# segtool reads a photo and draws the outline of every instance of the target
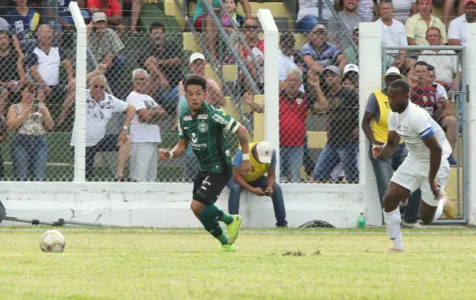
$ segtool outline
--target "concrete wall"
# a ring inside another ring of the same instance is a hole
[[[6,207],[8,216],[29,219],[39,219],[43,221],[55,221],[59,218],[87,222],[97,222],[110,225],[168,227],[201,227],[200,223],[196,220],[189,208],[192,184],[159,184],[107,183],[31,183],[25,184],[5,183],[0,186],[0,199]],[[337,227],[356,227],[357,218],[361,211],[367,214],[368,204],[363,200],[364,190],[363,185],[296,185],[284,184],[283,188],[288,221],[290,227],[297,227],[311,220],[324,220]],[[244,220],[243,227],[275,227],[275,220],[271,199],[267,197],[258,197],[243,191],[241,201],[240,213]],[[216,204],[223,210],[227,210],[228,189],[226,187]],[[2,225],[22,225],[21,223],[3,222]],[[376,216],[369,216],[368,219],[376,219]]]

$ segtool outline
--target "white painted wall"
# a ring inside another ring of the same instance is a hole
[[[9,216],[25,219],[39,219],[43,221],[55,221],[59,218],[87,222],[99,222],[104,224],[129,226],[178,227],[202,227],[189,209],[192,184],[170,184],[154,183],[146,184],[124,183],[84,183],[84,163],[75,166],[75,182],[67,183],[26,183],[5,182],[0,185],[0,199],[6,207]],[[361,184],[356,185],[326,184],[283,184],[283,189],[289,227],[296,227],[312,220],[322,220],[340,228],[349,228],[356,227],[358,214],[364,212],[368,225],[381,225],[381,210],[376,189],[375,177],[366,150],[368,146],[362,131],[361,134],[361,176]],[[380,57],[380,31],[369,23],[362,23],[361,28],[361,94],[361,108],[365,107],[366,100],[371,92],[379,88],[381,68],[376,57]],[[246,192],[242,192],[240,213],[243,217],[245,227],[275,227],[275,221],[271,198],[253,196]],[[226,212],[227,206],[228,191],[226,187],[216,204]],[[84,131],[83,121],[76,123],[78,131]],[[75,157],[84,160],[84,151],[78,151]],[[3,222],[2,225],[11,225],[11,222]],[[80,61],[79,67],[86,68]],[[78,139],[76,144],[84,143]]]
[[[381,88],[382,64],[381,59],[382,55],[381,32],[380,27],[372,23],[367,22],[359,24],[359,80],[360,88],[359,92],[360,102],[360,116],[359,120],[363,119],[366,105],[370,94]],[[360,128],[360,166],[361,182],[363,182],[365,187],[364,194],[364,202],[366,207],[368,207],[367,216],[367,224],[376,225],[383,225],[382,214],[382,209],[379,198],[376,180],[374,173],[372,164],[368,155],[369,143],[361,127]]]
[[[189,208],[192,184],[168,184],[96,183],[79,184],[71,183],[34,183],[22,184],[6,182],[0,186],[0,199],[6,207],[8,216],[26,219],[39,219],[43,221],[55,221],[59,218],[87,222],[97,222],[110,225],[133,226],[147,226],[167,228],[174,227],[194,227],[201,228],[201,225],[195,218]],[[288,221],[290,227],[297,227],[311,220],[323,220],[337,227],[347,228],[356,227],[358,215],[362,212],[367,213],[367,207],[363,199],[364,191],[363,185],[330,185],[326,184],[298,185],[283,184],[283,188]],[[243,217],[243,227],[275,227],[275,220],[271,198],[253,196],[246,192],[242,192],[240,213]],[[225,188],[217,203],[218,207],[227,211],[228,188]],[[21,223],[15,223],[4,221],[1,225],[26,225]]]
[[[473,24],[467,24],[467,63],[464,67],[468,77],[468,83],[470,91],[469,98],[469,102],[466,106],[468,110],[466,113],[467,119],[466,129],[468,129],[468,134],[464,136],[469,139],[468,143],[469,149],[476,149],[476,68],[474,67],[476,64],[476,24],[472,23]],[[476,193],[476,165],[474,151],[469,150],[465,167],[469,168],[468,177],[465,182],[468,186],[467,196],[466,200],[470,201],[468,206],[469,212],[469,223],[476,226],[476,200],[474,200]]]

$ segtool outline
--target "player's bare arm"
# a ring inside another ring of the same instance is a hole
[[[390,157],[396,150],[400,141],[400,137],[397,133],[396,131],[389,131],[388,134],[388,139],[386,144],[382,145],[374,145],[372,148],[373,157],[376,159],[379,158]]]
[[[251,171],[250,160],[249,156],[248,137],[248,132],[246,128],[242,125],[240,124],[238,129],[237,132],[238,137],[242,151],[243,156],[241,170],[244,175],[248,175]]]
[[[430,149],[430,163],[429,180],[432,191],[436,198],[440,198],[440,193],[437,185],[435,179],[437,175],[438,171],[440,167],[442,156],[442,149],[434,135],[430,135],[430,136],[423,140],[424,144]]]
[[[259,187],[254,187],[252,186],[243,178],[241,169],[234,167],[233,176],[233,180],[238,184],[244,189],[258,196],[264,196],[265,192]]]
[[[158,155],[158,159],[161,160],[169,160],[177,158],[182,156],[186,150],[188,146],[188,140],[184,139],[179,139],[177,144],[176,144],[172,150],[160,149],[159,148]]]

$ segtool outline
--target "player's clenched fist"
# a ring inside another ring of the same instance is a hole
[[[170,160],[171,158],[171,152],[168,150],[163,149],[159,149],[158,152],[158,159],[161,160]]]
[[[251,172],[251,166],[249,160],[243,160],[242,162],[241,171],[244,176],[249,175]]]
[[[373,145],[372,150],[372,154],[374,159],[378,159],[381,156],[383,148],[384,148],[384,145]]]

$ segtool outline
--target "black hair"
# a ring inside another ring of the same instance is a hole
[[[416,67],[417,66],[426,66],[428,70],[429,68],[429,64],[424,61],[419,61],[417,62],[416,62],[414,66]]]
[[[435,71],[435,67],[432,65],[428,64],[428,71]]]
[[[184,89],[186,90],[189,85],[200,85],[203,89],[205,92],[207,86],[206,79],[200,76],[196,75],[190,75],[186,77],[184,81]]]
[[[292,32],[283,32],[285,33],[281,34],[280,38],[280,42],[295,42],[295,38]]]
[[[165,27],[162,23],[158,22],[155,22],[151,24],[149,30],[149,34],[150,32],[151,34],[152,30],[157,29],[162,29],[163,33],[167,32],[166,31]]]
[[[410,86],[409,85],[406,81],[400,79],[391,83],[388,89],[398,89],[401,93],[408,94],[409,94],[410,90]]]

